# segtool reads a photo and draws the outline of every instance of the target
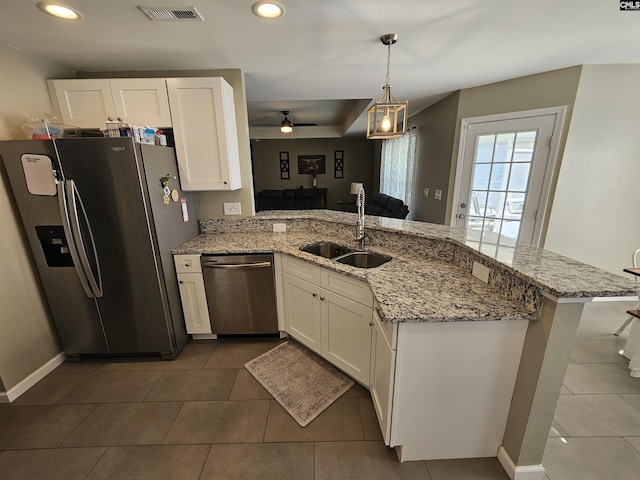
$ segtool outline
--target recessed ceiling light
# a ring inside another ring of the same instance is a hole
[[[51,15],[55,16],[59,18],[71,20],[76,20],[82,18],[82,14],[76,10],[66,5],[59,3],[41,2],[37,5],[41,10]]]
[[[274,1],[259,1],[252,6],[252,9],[255,14],[260,17],[270,19],[277,18],[285,14],[285,7],[281,3]]]

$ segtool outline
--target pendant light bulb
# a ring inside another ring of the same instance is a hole
[[[385,132],[389,132],[391,128],[391,120],[389,116],[389,113],[388,108],[385,112],[384,116],[382,118],[380,126],[380,129]]]

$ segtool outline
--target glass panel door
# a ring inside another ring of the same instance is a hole
[[[478,232],[479,243],[498,244],[513,244],[516,240],[537,245],[539,240],[542,216],[538,216],[539,209],[545,205],[550,179],[551,141],[560,113],[525,116],[521,113],[512,119],[484,121],[480,119],[463,127],[464,140],[461,149],[452,216],[452,226],[463,227]],[[497,234],[489,238],[488,233]]]
[[[477,135],[476,140],[476,150],[472,176],[471,200],[469,204],[469,213],[466,219],[466,228],[489,230],[517,240],[519,234],[536,137],[537,131],[526,131],[497,134]]]

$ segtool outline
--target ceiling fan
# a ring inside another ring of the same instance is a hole
[[[317,126],[316,123],[294,123],[290,120],[288,118],[290,111],[286,110],[281,111],[284,117],[280,123],[280,129],[282,133],[292,133],[293,127],[312,126]],[[272,127],[276,125],[253,125],[259,127],[265,126]]]

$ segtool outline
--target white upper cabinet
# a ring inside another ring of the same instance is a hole
[[[107,118],[120,118],[131,125],[150,126],[164,128],[172,126],[165,80],[157,78],[133,78],[129,79],[83,79],[51,80],[47,81],[54,104],[58,106],[60,115],[64,124],[82,128],[104,128]]]
[[[241,188],[240,163],[233,91],[232,87],[221,77],[198,77],[194,78],[166,78],[171,113],[174,129],[174,139],[182,189],[186,191],[221,190],[236,190]]]
[[[172,123],[166,87],[165,79],[159,78],[142,78],[140,79],[111,79],[110,84],[116,115],[124,121],[132,125],[147,126],[162,128],[172,127]]]
[[[108,117],[115,118],[116,114],[112,98],[109,81],[104,79],[88,80],[48,80],[50,92],[55,104],[58,106],[62,122],[66,125],[84,128],[104,128]]]

